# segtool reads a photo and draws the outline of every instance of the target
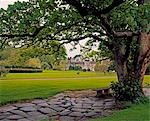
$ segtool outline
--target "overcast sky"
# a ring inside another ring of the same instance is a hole
[[[16,1],[29,1],[27,0],[0,0],[0,8],[5,8],[6,9],[10,3],[11,4],[12,4]]]
[[[73,47],[69,44],[65,45],[65,46],[67,50],[67,53],[68,57],[73,57],[78,54],[80,54],[80,48],[81,47],[77,46],[77,49],[72,51],[69,50]],[[16,1],[30,1],[28,0],[0,0],[0,8],[2,8],[7,9],[8,5],[12,4]],[[81,41],[80,44],[83,45],[85,44],[85,41]]]

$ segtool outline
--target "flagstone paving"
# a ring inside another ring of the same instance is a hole
[[[110,109],[114,108],[115,104],[115,102],[113,98],[103,99],[99,99],[95,97],[96,93],[95,91],[76,91],[73,93],[68,92],[59,94],[50,99],[37,99],[29,102],[23,103],[17,103],[4,106],[0,107],[0,121],[39,121],[43,119],[61,121],[80,121],[94,117],[103,115],[107,115],[111,111]]]
[[[68,92],[59,94],[49,99],[36,99],[32,101],[24,103],[18,103],[2,106],[0,108],[0,121],[43,121],[43,119],[45,119],[55,121],[84,121],[90,118],[93,118],[99,116],[105,116],[111,113],[116,104],[114,99],[112,98],[103,99],[99,99],[95,97],[96,92],[91,90],[89,91],[76,91],[73,93]]]

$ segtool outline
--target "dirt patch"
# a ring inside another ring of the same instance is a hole
[[[64,94],[68,95],[68,96],[73,98],[74,96],[74,98],[83,97],[81,98],[88,97],[92,97],[96,96],[96,91],[90,90],[82,90],[80,91],[65,91]]]

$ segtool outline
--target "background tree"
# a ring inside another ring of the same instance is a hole
[[[21,45],[40,44],[45,45],[51,40],[57,40],[62,41],[61,45],[66,43],[70,43],[74,46],[78,44],[79,40],[84,40],[82,39],[88,38],[89,43],[93,43],[97,41],[110,51],[114,60],[118,78],[119,83],[116,84],[117,86],[126,87],[126,89],[122,88],[123,90],[116,95],[121,100],[129,100],[133,101],[144,95],[143,94],[142,87],[142,83],[145,71],[150,62],[150,37],[149,33],[150,4],[145,2],[144,0],[104,0],[64,0],[60,1],[54,0],[39,0],[36,2],[17,2],[13,5],[8,7],[6,11],[2,9],[0,11],[0,23],[1,27],[0,29],[1,45],[9,45],[9,42],[14,42],[17,46],[17,44]]]
[[[48,44],[47,48],[37,47],[32,46],[27,48],[26,47],[22,48],[9,48],[5,49],[0,52],[0,66],[11,67],[17,68],[28,67],[37,68],[50,69],[54,69],[55,67],[55,65],[59,65],[59,64],[62,60],[66,60],[66,50],[64,46],[61,46],[59,52],[56,52],[57,47],[58,49],[59,43],[55,41],[56,42],[50,41],[52,42]]]
[[[0,66],[11,67],[9,68],[16,67],[20,67],[24,66],[24,64],[25,60],[21,57],[21,49],[8,48],[7,50],[4,50],[0,52]]]
[[[26,68],[27,67],[38,68],[40,69],[42,65],[41,66],[41,61],[37,58],[32,58],[28,59],[25,63]]]

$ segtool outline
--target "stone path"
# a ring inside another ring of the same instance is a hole
[[[90,90],[88,91],[76,91],[73,93],[68,92],[59,94],[50,99],[46,99],[42,100],[43,99],[37,99],[30,102],[24,103],[17,103],[0,107],[0,121],[41,121],[42,119],[46,119],[54,121],[82,121],[91,118],[95,117],[100,116],[108,115],[114,107],[115,103],[114,99],[110,98],[106,99],[101,99],[95,98],[95,91]]]
[[[112,109],[116,107],[115,101],[113,98],[101,99],[95,98],[96,92],[91,90],[85,91],[77,91],[61,93],[57,95],[52,98],[46,99],[36,99],[32,101],[24,103],[17,103],[4,106],[0,106],[0,121],[50,121],[84,121],[88,119],[93,118],[100,116],[105,116],[109,115],[112,111]],[[150,93],[150,88],[144,90],[144,91],[148,96]],[[47,119],[48,120],[43,120],[43,119]]]

